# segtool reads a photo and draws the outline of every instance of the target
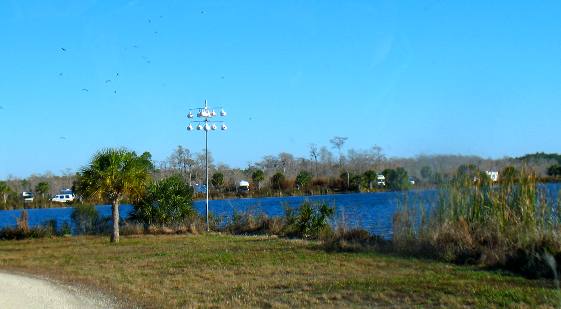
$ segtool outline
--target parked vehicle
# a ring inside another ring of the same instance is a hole
[[[238,191],[240,193],[248,193],[250,190],[250,185],[248,181],[243,180],[239,182]]]
[[[24,192],[26,191],[22,192],[22,197],[25,203],[26,202],[32,202],[34,201],[34,197],[33,192]]]
[[[65,203],[68,202],[73,202],[75,198],[76,198],[74,193],[69,189],[62,189],[59,194],[55,195],[51,200],[53,202]]]
[[[386,184],[385,181],[386,180],[384,175],[380,174],[378,174],[376,178],[376,182],[377,186],[381,187],[385,187]]]

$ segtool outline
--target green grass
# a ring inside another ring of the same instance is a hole
[[[87,285],[115,295],[128,305],[155,308],[195,306],[210,307],[358,307],[387,306],[454,307],[555,307],[561,303],[561,295],[551,281],[525,279],[521,277],[431,261],[396,257],[374,253],[329,253],[322,251],[317,243],[262,237],[246,237],[215,235],[174,236],[149,236],[123,237],[119,245],[111,245],[106,237],[74,237],[0,242],[0,269],[13,270],[42,275],[65,282]]]

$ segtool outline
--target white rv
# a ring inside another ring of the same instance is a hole
[[[34,200],[34,196],[32,192],[24,192],[26,191],[22,192],[22,197],[25,203],[26,202],[33,202]]]
[[[69,202],[73,202],[75,198],[75,194],[69,189],[62,189],[59,194],[55,195],[51,200],[53,202],[64,203]]]
[[[386,180],[384,175],[380,174],[378,174],[376,178],[376,182],[377,186],[384,187],[386,185],[385,180]]]
[[[239,182],[238,191],[238,192],[243,193],[248,193],[250,190],[250,185],[248,181],[243,180]]]

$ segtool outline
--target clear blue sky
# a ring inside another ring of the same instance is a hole
[[[227,132],[212,132],[209,147],[218,162],[241,167],[266,155],[285,151],[307,157],[309,143],[329,146],[329,139],[336,135],[349,137],[346,148],[366,149],[377,143],[392,157],[439,153],[474,154],[489,157],[514,156],[534,151],[560,152],[561,71],[561,2],[557,1],[133,1],[0,1],[0,130],[2,137],[0,152],[0,178],[52,171],[56,174],[67,168],[74,170],[87,163],[93,153],[103,147],[124,146],[139,152],[150,151],[156,160],[164,160],[178,144],[198,152],[203,148],[204,134],[186,131],[188,108],[201,105],[206,98],[212,106],[224,106],[229,113]]]

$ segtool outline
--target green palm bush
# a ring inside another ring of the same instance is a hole
[[[145,195],[135,206],[130,219],[143,223],[145,227],[153,225],[164,226],[176,225],[183,222],[189,217],[196,214],[192,204],[193,189],[186,183],[180,175],[174,175],[154,183],[149,186]]]

